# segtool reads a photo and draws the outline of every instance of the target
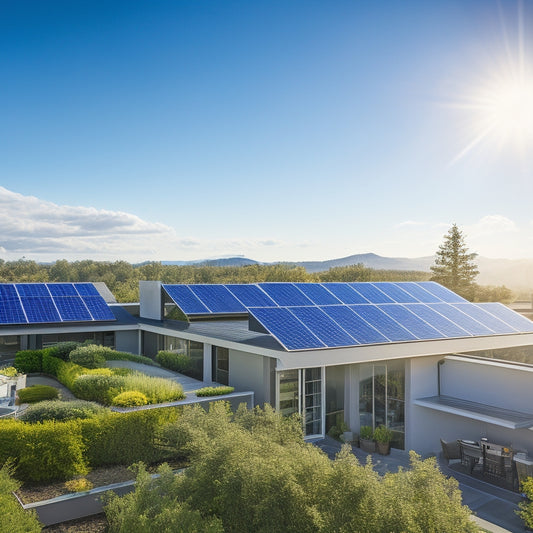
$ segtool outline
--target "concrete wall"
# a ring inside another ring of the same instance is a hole
[[[135,330],[133,331],[121,331],[119,330],[115,332],[115,347],[117,351],[122,351],[131,353],[135,354],[139,354],[139,332]]]
[[[143,352],[142,356],[143,355],[154,358],[157,354],[159,347],[159,335],[155,333],[147,332],[142,332],[143,339],[142,348]]]
[[[140,317],[158,320],[162,320],[162,311],[161,282],[157,281],[139,281],[140,301],[140,309],[139,311]]]
[[[229,350],[229,385],[235,387],[236,391],[249,390],[253,391],[256,405],[262,405],[266,402],[271,404],[270,391],[270,387],[265,387],[265,375],[264,377],[265,364],[269,363],[268,358],[261,356],[234,350]]]

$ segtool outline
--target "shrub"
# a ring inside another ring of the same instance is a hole
[[[361,426],[360,431],[360,438],[362,439],[369,440],[373,439],[373,430],[371,426]]]
[[[42,372],[55,376],[57,376],[60,365],[64,363],[62,360],[52,355],[52,349],[47,348],[47,349],[42,350]]]
[[[95,403],[82,400],[66,401],[52,400],[50,401],[44,401],[31,406],[20,415],[19,419],[23,421],[33,423],[40,422],[44,420],[54,420],[58,421],[89,418],[106,411],[107,409]]]
[[[58,397],[58,390],[52,386],[44,385],[34,385],[32,386],[18,390],[17,393],[19,399],[19,403],[30,403],[39,402],[45,400],[52,400]]]
[[[140,372],[134,372],[124,378],[124,390],[132,390],[142,392],[148,399],[148,403],[160,403],[174,401],[186,398],[181,384],[164,378],[148,376]]]
[[[117,351],[111,349],[107,349],[103,354],[106,360],[125,360],[139,363],[154,366],[159,366],[155,361],[148,357],[140,355],[132,354],[127,352],[123,352]]]
[[[525,496],[526,496],[527,500],[519,503],[519,508],[521,510],[516,512],[524,521],[526,528],[533,529],[533,477],[528,477],[520,484],[520,489]]]
[[[147,404],[148,402],[147,396],[138,391],[126,391],[121,393],[114,397],[112,401],[112,405],[120,407],[127,407],[142,406]]]
[[[235,390],[234,387],[228,386],[218,386],[216,387],[205,387],[197,390],[195,394],[199,397],[205,397],[223,395],[232,393]]]
[[[373,439],[377,442],[385,444],[390,443],[393,437],[393,433],[392,430],[383,425],[379,425],[375,430],[373,434]]]
[[[70,353],[81,345],[79,342],[73,341],[66,341],[64,342],[60,342],[48,348],[50,355],[57,358],[61,359],[65,361],[69,361],[69,357]]]
[[[90,371],[80,366],[70,362],[65,362],[56,358],[55,359],[60,362],[57,365],[57,371],[56,376],[59,381],[69,389],[72,390],[75,380],[81,375]]]
[[[6,377],[11,377],[11,378],[15,377],[19,374],[16,368],[12,366],[8,367],[6,367],[0,368],[0,375],[2,375]]]
[[[113,375],[89,374],[85,374],[78,377],[73,383],[72,391],[77,397],[85,400],[94,401],[107,405],[111,404],[113,398],[125,389],[125,383],[126,377]]]
[[[91,490],[94,486],[93,483],[85,478],[79,478],[71,480],[65,482],[65,488],[71,492],[83,492]]]
[[[20,372],[24,374],[29,373],[38,373],[42,372],[42,350],[23,350],[16,353],[15,358],[14,365],[16,369]]]
[[[69,356],[71,362],[90,369],[105,367],[105,358],[102,352],[103,347],[92,345],[78,347],[72,351]]]
[[[192,362],[190,357],[186,354],[182,353],[178,353],[167,351],[159,351],[156,356],[156,361],[162,366],[171,370],[178,372],[182,372],[190,369]]]

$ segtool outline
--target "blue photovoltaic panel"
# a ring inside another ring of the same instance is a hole
[[[25,311],[29,323],[34,323],[60,322],[62,321],[51,297],[21,297],[21,301]]]
[[[346,332],[318,307],[291,307],[287,308],[328,347],[351,346],[360,344]]]
[[[327,314],[361,344],[371,344],[386,343],[390,341],[378,331],[353,312],[348,306],[340,305],[335,306],[325,306],[320,308]]]
[[[350,286],[370,302],[375,304],[382,303],[394,303],[394,300],[393,300],[371,283],[365,282],[354,282],[349,284]]]
[[[338,299],[322,285],[315,283],[294,283],[294,285],[304,293],[314,304],[319,305],[326,305],[341,304],[340,300]]]
[[[533,332],[533,322],[524,316],[512,310],[500,303],[493,302],[491,303],[479,303],[477,305],[508,324],[520,332],[525,333]]]
[[[488,312],[484,311],[480,306],[470,303],[463,304],[453,304],[454,306],[489,328],[496,333],[516,333],[516,330],[498,318]]]
[[[105,301],[101,296],[85,296],[81,298],[88,309],[91,315],[95,321],[100,321],[115,320],[115,317],[111,310]]]
[[[369,301],[360,294],[353,289],[346,283],[337,283],[333,282],[331,283],[324,283],[323,286],[327,288],[331,292],[344,304],[350,304],[369,303]]]
[[[91,321],[92,317],[80,296],[59,296],[54,298],[54,301],[59,312],[60,316],[63,321]]]
[[[308,298],[292,283],[260,283],[259,285],[263,291],[264,291],[280,306],[300,306],[313,305],[313,302]]]
[[[419,303],[421,304],[404,304],[408,309],[422,319],[437,329],[447,337],[451,338],[462,337],[468,337],[472,335],[461,327],[425,304]]]
[[[14,284],[0,284],[0,298],[5,299],[15,299],[15,300],[19,298],[16,290]]]
[[[468,301],[445,287],[435,282],[417,282],[420,286],[432,294],[439,298],[442,302],[449,303],[463,303]]]
[[[23,311],[22,306],[19,299],[8,298],[4,298],[0,295],[0,324],[23,324],[27,323],[27,321]]]
[[[474,336],[485,335],[490,335],[494,333],[493,331],[483,324],[464,313],[450,303],[439,303],[435,304],[426,304],[432,309],[443,315],[447,318],[461,327]]]
[[[169,296],[185,314],[208,314],[210,313],[209,309],[205,306],[191,290],[187,285],[163,285],[163,287]]]
[[[72,283],[52,283],[46,285],[52,297],[61,296],[78,296],[78,293],[74,287]]]
[[[397,341],[418,340],[416,336],[395,321],[376,306],[372,305],[351,305],[350,308],[358,315],[390,340],[393,341]]]
[[[417,337],[420,339],[432,339],[445,338],[445,335],[423,320],[419,317],[409,311],[405,305],[397,304],[387,304],[379,306],[380,309],[385,312],[395,320],[402,326],[407,329]]]
[[[50,294],[45,284],[43,283],[37,283],[33,284],[29,283],[15,284],[20,297],[46,297],[50,298]]]
[[[96,288],[92,283],[77,283],[73,284],[77,292],[80,296],[100,296],[100,294]]]
[[[235,297],[242,302],[245,307],[276,307],[277,305],[269,296],[256,285],[246,284],[227,284],[226,286]]]
[[[269,308],[250,308],[249,311],[262,325],[269,332],[288,350],[301,350],[327,347],[289,311],[285,308],[277,307]]]
[[[224,314],[229,313],[246,313],[246,307],[223,285],[217,285],[189,285],[189,287],[196,296],[209,308],[212,313],[220,313]]]
[[[426,290],[421,286],[417,283],[413,282],[403,282],[398,284],[402,289],[410,294],[422,303],[438,303],[442,301],[441,299]]]
[[[373,284],[390,297],[394,302],[399,303],[416,303],[417,301],[415,298],[405,291],[397,284],[390,282],[379,282]]]

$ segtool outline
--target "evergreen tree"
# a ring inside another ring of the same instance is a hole
[[[476,253],[469,253],[464,240],[464,235],[458,228],[456,224],[453,224],[436,253],[435,264],[430,267],[433,274],[431,280],[439,283],[459,294],[472,300],[475,289],[474,279],[479,274],[477,266],[474,262],[477,255]]]

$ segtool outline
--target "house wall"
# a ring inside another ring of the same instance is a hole
[[[162,295],[161,282],[157,281],[139,281],[140,303],[139,313],[140,317],[153,319],[157,320],[161,320],[162,316]]]
[[[265,403],[271,403],[270,392],[270,381],[265,379],[265,371],[270,375],[270,359],[262,356],[230,349],[229,354],[229,385],[235,387],[236,390],[250,390],[254,392],[255,404],[261,406]]]
[[[118,351],[122,351],[131,353],[135,354],[139,354],[139,334],[137,330],[131,331],[121,331],[119,330],[115,332],[115,349]]]

